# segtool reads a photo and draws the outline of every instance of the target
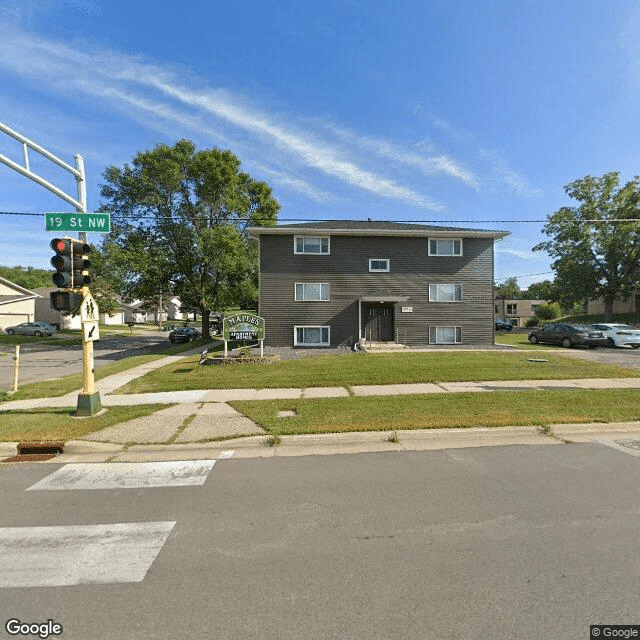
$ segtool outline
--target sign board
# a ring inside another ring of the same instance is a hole
[[[98,321],[86,321],[82,322],[83,336],[83,340],[86,342],[91,342],[100,339]]]
[[[99,311],[97,303],[93,297],[89,294],[84,297],[83,301],[80,306],[80,314],[82,322],[94,321],[97,323],[99,319]]]
[[[265,327],[263,318],[254,314],[246,312],[242,312],[224,318],[223,323],[223,339],[227,341],[232,340],[263,340],[265,333]]]
[[[46,231],[66,231],[107,233],[110,231],[110,213],[49,213],[45,213]]]
[[[404,313],[408,313],[413,312],[413,307],[402,307],[401,310]]]

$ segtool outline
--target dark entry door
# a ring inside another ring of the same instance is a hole
[[[375,342],[386,342],[394,340],[394,306],[369,304],[364,305],[365,338]]]

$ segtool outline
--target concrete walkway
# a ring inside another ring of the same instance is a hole
[[[602,440],[640,442],[640,422],[614,424],[554,425],[549,429],[528,426],[497,428],[475,428],[407,431],[327,434],[268,438],[263,429],[236,411],[227,403],[236,400],[263,400],[363,396],[377,396],[535,390],[640,388],[640,378],[613,378],[550,380],[462,382],[334,387],[267,389],[217,389],[115,395],[113,392],[137,377],[200,352],[199,348],[173,356],[169,356],[105,378],[96,383],[103,407],[155,404],[174,405],[145,416],[91,433],[78,440],[67,442],[61,455],[52,458],[51,462],[162,460],[292,455],[394,450],[412,450],[511,444],[557,444],[565,441]],[[12,401],[0,404],[0,416],[3,411],[76,406],[78,390],[62,397]],[[0,443],[0,461],[17,454],[18,443]]]

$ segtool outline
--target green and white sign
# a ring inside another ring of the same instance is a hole
[[[108,233],[110,230],[110,213],[52,213],[50,212],[45,214],[46,226],[46,231],[67,231]]]
[[[265,324],[263,318],[254,314],[242,312],[224,318],[223,323],[223,337],[225,341],[238,340],[263,340],[265,333]]]

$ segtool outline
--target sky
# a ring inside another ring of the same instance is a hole
[[[640,173],[640,4],[633,0],[249,0],[243,2],[134,0],[0,0],[0,121],[73,166],[76,153],[85,159],[89,212],[98,209],[105,167],[130,163],[137,152],[187,137],[201,149],[216,147],[233,151],[251,177],[268,182],[281,206],[279,223],[334,219],[418,222],[511,232],[496,244],[495,280],[516,276],[521,287],[553,277],[548,256],[531,248],[542,240],[545,218],[560,207],[573,204],[562,187],[584,176],[618,171],[624,183]],[[73,206],[0,162],[0,264],[50,268],[52,232],[45,231],[44,212],[72,212]],[[32,153],[31,169],[75,197],[77,184],[70,174]],[[21,164],[22,146],[0,132],[0,153]],[[89,241],[100,242],[100,234],[90,234]]]

